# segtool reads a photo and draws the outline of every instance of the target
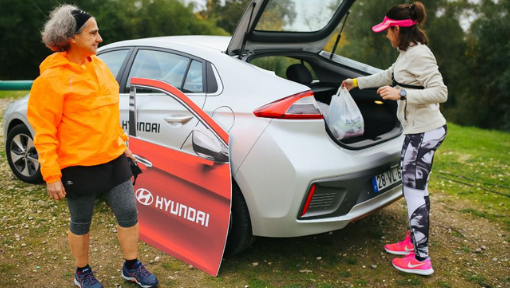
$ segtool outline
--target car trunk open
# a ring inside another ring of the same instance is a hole
[[[275,72],[277,76],[306,86],[313,91],[316,101],[329,105],[332,97],[337,91],[342,81],[347,78],[353,78],[368,75],[381,70],[338,56],[330,59],[326,51],[320,54],[305,52],[296,52],[266,51],[250,55],[246,58],[247,62],[264,69]],[[364,120],[364,133],[360,136],[338,140],[334,137],[325,121],[325,129],[333,140],[339,145],[348,149],[355,150],[373,146],[397,137],[402,133],[401,125],[396,116],[397,105],[396,101],[384,101],[376,92],[376,88],[362,90],[355,88],[350,93],[361,112]],[[319,104],[322,109],[329,107]]]
[[[331,98],[336,92],[342,80],[372,74],[379,70],[362,63],[350,60],[342,62],[344,58],[337,55],[330,57],[329,53],[322,50],[332,36],[338,38],[340,22],[344,19],[355,0],[323,0],[319,1],[301,0],[253,0],[246,8],[232,37],[226,53],[260,67],[274,72],[281,77],[308,86],[314,93],[316,100],[329,105]],[[393,101],[383,101],[374,88],[363,90],[355,89],[350,92],[363,115],[365,126],[363,136],[344,139],[337,141],[325,123],[326,129],[330,135],[339,145],[349,149],[360,149],[380,143],[399,136],[402,130],[399,122],[396,117],[396,110],[397,104]],[[258,64],[253,60],[276,56],[287,57],[307,65],[307,69],[314,75],[314,79],[307,75],[305,80],[299,77],[292,79],[283,73],[276,71],[277,67],[266,67]]]
[[[364,134],[359,136],[338,140],[333,135],[325,120],[325,126],[327,131],[331,138],[340,145],[355,150],[365,148],[395,138],[401,134],[401,126],[396,117],[396,112],[397,106],[395,101],[383,101],[380,96],[376,94],[376,89],[366,89],[364,90],[354,89],[349,92],[363,115],[364,125]],[[326,91],[322,89],[315,94],[316,100],[329,105],[331,100],[331,96],[335,94],[336,90],[331,89]]]

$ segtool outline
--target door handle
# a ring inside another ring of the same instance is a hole
[[[148,168],[151,168],[153,166],[152,162],[144,158],[139,156],[140,155],[133,154],[133,155],[137,161],[141,163]]]
[[[167,123],[172,124],[176,124],[178,123],[183,125],[187,123],[195,117],[191,115],[170,115],[172,116],[167,116],[163,118]]]

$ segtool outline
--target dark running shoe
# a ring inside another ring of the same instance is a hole
[[[74,279],[74,283],[77,287],[84,288],[103,288],[102,284],[96,279],[94,275],[92,270],[89,268],[87,268],[81,272],[76,271]]]
[[[124,264],[123,267],[121,276],[125,279],[130,281],[135,282],[139,285],[144,288],[149,288],[156,287],[159,283],[155,275],[146,270],[142,263],[138,260],[135,264],[133,269],[128,269]]]

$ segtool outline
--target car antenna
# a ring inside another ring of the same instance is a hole
[[[246,43],[248,35],[248,33],[250,29],[253,15],[256,4],[256,2],[252,2],[252,8],[250,17],[248,25],[247,24],[247,29],[245,33],[243,38],[243,42],[241,48],[241,49],[239,52],[239,59],[242,59],[242,55],[245,48]]]
[[[330,57],[331,60],[333,56],[334,55],[338,44],[341,38],[341,34],[345,26],[346,21],[350,13],[350,11],[347,11],[346,15],[343,22],[342,27],[340,30],[336,40],[332,51]]]

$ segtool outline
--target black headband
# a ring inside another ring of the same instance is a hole
[[[71,13],[74,18],[76,22],[76,32],[80,31],[79,30],[84,24],[88,19],[92,17],[90,14],[82,10],[76,9],[77,10],[73,10]]]

